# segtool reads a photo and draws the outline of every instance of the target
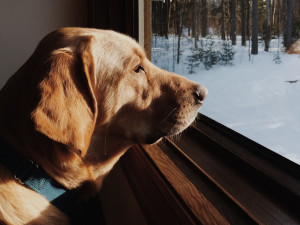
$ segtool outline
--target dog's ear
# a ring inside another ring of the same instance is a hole
[[[42,67],[43,75],[39,84],[39,100],[36,107],[31,114],[34,124],[36,130],[42,133],[51,139],[69,146],[72,146],[76,151],[80,150],[82,158],[86,154],[95,125],[97,116],[97,103],[95,97],[94,90],[95,82],[93,57],[90,50],[90,44],[88,39],[81,41],[81,48],[76,52],[66,49],[57,50],[53,52],[47,61]]]

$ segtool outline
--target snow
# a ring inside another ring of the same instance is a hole
[[[189,74],[186,63],[186,58],[191,52],[190,48],[194,46],[192,38],[183,37],[181,43],[182,49],[180,62],[177,66],[176,60],[177,44],[177,37],[171,36],[167,39],[153,36],[153,44],[152,61],[160,67],[180,74],[207,87],[209,93],[200,112],[234,130],[276,152],[300,165],[300,55],[287,55],[278,48],[279,40],[272,40],[270,52],[263,52],[263,42],[260,43],[258,55],[249,57],[249,47],[240,47],[240,37],[234,49],[236,51],[233,66],[215,66],[209,70],[205,70],[203,66],[195,70],[195,74]],[[281,63],[277,64],[273,61],[275,56],[279,52]],[[217,37],[215,41],[220,41]]]

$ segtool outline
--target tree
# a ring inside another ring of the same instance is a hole
[[[241,31],[242,41],[241,45],[244,46],[246,46],[246,15],[245,4],[245,0],[241,0]]]
[[[177,51],[177,64],[179,64],[180,58],[180,49],[181,45],[180,44],[183,27],[183,20],[185,5],[185,1],[187,0],[182,0],[184,1],[180,4],[181,3],[177,2],[177,11],[179,8],[179,18],[177,32],[178,32],[178,36]]]
[[[289,49],[292,44],[292,23],[293,9],[293,5],[294,1],[292,0],[287,0],[287,9],[286,26],[286,32],[284,36],[284,45],[287,51]]]
[[[231,0],[231,35],[232,45],[236,45],[236,0]]]
[[[268,52],[269,50],[269,46],[271,35],[271,22],[270,5],[270,0],[266,0],[267,4],[266,5],[266,13],[265,30],[265,48],[264,50]]]
[[[246,3],[247,3],[246,6],[247,6],[246,11],[246,30],[247,40],[250,40],[250,10],[251,12],[250,7],[251,9],[250,4],[250,0],[247,0]]]
[[[251,54],[258,54],[258,0],[253,0],[252,3],[252,45]]]
[[[225,40],[225,15],[224,17],[225,12],[223,11],[225,11],[224,6],[224,1],[226,0],[221,0],[221,36],[222,40]]]
[[[273,15],[272,16],[272,34],[277,36],[279,39],[281,32],[281,30],[284,31],[284,27],[282,23],[283,23],[283,19],[282,19],[284,14],[282,8],[281,4],[281,0],[273,0],[272,7],[272,11]],[[281,28],[282,26],[282,30]]]
[[[201,22],[201,33],[202,37],[206,37],[207,35],[207,18],[208,14],[207,5],[207,0],[201,0],[202,4],[201,9],[201,13],[202,17]]]
[[[292,42],[294,42],[298,39],[300,38],[300,1],[294,1],[294,3],[293,10],[294,8],[293,17],[292,34]]]
[[[198,34],[198,20],[199,8],[199,4],[198,0],[194,0],[194,17],[193,21],[194,25],[193,26],[194,40],[194,44],[195,48],[197,48]]]
[[[166,0],[165,3],[166,6],[165,7],[166,12],[165,12],[166,14],[165,32],[166,30],[165,35],[165,36],[168,40],[169,25],[169,21],[170,5],[170,0]]]

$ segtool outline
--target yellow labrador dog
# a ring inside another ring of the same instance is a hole
[[[51,33],[42,40],[33,54],[28,60],[8,81],[0,93],[0,136],[1,142],[0,159],[0,224],[10,224],[14,225],[25,224],[70,224],[70,217],[66,208],[69,203],[63,201],[65,193],[78,201],[92,196],[99,190],[104,178],[127,149],[136,144],[154,143],[164,136],[177,134],[189,126],[193,121],[207,93],[206,88],[183,77],[158,68],[147,59],[144,50],[130,37],[112,31],[82,28],[63,28]],[[55,193],[49,196],[48,189]]]

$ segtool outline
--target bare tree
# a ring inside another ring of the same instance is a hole
[[[281,32],[283,33],[284,41],[284,47],[286,47],[286,34],[287,28],[286,30],[287,26],[287,0],[281,0],[281,5],[279,7],[281,10]]]
[[[206,37],[207,35],[207,18],[208,14],[207,5],[207,0],[201,0],[202,4],[201,9],[201,14],[202,18],[201,21],[201,33],[202,37]]]
[[[236,0],[231,0],[231,35],[232,45],[236,45]]]
[[[287,10],[286,27],[286,32],[284,38],[284,43],[286,50],[288,50],[292,44],[292,25],[293,7],[294,1],[292,0],[287,0]]]
[[[251,54],[258,54],[258,0],[253,0],[252,3],[252,43]]]
[[[166,16],[165,31],[165,36],[168,40],[169,26],[169,21],[170,17],[169,19],[170,9],[170,0],[166,0],[165,3],[166,10],[165,14],[166,12]]]
[[[246,0],[246,32],[247,40],[250,40],[250,17],[251,11],[250,13],[251,9],[250,4],[250,0]]]
[[[225,18],[226,26],[225,31],[226,29],[226,35],[228,41],[231,38],[229,37],[231,33],[229,32],[231,29],[231,18],[230,20],[231,16],[230,4],[230,0],[225,1],[226,4],[225,5]]]
[[[281,11],[282,11],[281,2],[281,0],[274,0],[273,5],[274,5],[273,18],[272,26],[273,26],[275,32],[274,32],[277,36],[279,39],[281,32],[280,33],[281,28],[282,20],[282,15],[283,15]]]
[[[267,52],[269,51],[269,47],[271,35],[271,22],[270,5],[270,1],[272,0],[266,0],[266,13],[265,30],[265,49],[263,49]]]
[[[222,40],[225,40],[225,18],[224,13],[225,15],[224,9],[225,11],[224,6],[224,1],[226,0],[221,0],[221,36]]]
[[[272,10],[271,8],[271,27],[274,25],[275,21],[275,16],[276,10],[277,0],[273,0],[271,6]]]
[[[181,42],[181,37],[183,29],[183,20],[185,5],[185,1],[187,0],[183,0],[182,3],[176,2],[178,3],[177,6],[177,10],[179,10],[179,18],[178,27],[177,29],[178,35],[177,52],[177,64],[179,64],[180,58],[180,51],[181,45],[180,40]]]
[[[241,31],[242,41],[241,45],[244,46],[246,46],[246,15],[245,4],[245,0],[240,0],[241,6]]]
[[[197,48],[198,34],[199,34],[198,30],[199,16],[198,18],[199,10],[199,2],[198,0],[194,0],[194,18],[193,23],[194,23],[193,27],[194,37],[194,44],[195,48]]]

